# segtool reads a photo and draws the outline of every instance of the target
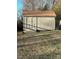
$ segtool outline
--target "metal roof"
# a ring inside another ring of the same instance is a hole
[[[34,16],[36,16],[34,17],[39,16],[40,17],[45,16],[49,17],[50,16],[56,17],[56,16],[55,12],[51,10],[47,11],[31,11],[23,10],[23,16],[31,16],[29,17]]]

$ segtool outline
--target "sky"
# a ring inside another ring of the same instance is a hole
[[[17,0],[17,17],[20,17],[22,14],[22,6],[23,8],[22,0]]]
[[[22,0],[17,0],[17,10],[20,10],[22,7]]]

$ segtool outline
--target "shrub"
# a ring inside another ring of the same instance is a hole
[[[21,20],[17,20],[17,31],[23,31],[23,21]]]
[[[55,10],[56,16],[56,21],[55,26],[56,24],[56,29],[59,29],[60,25],[59,27],[59,23],[61,19],[61,5],[59,4],[55,4],[53,8],[54,12]]]

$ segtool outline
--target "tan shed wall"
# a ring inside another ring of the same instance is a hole
[[[38,26],[44,28],[49,29],[47,30],[51,30],[55,29],[55,17],[39,17],[38,20]]]
[[[55,17],[36,17],[38,18],[35,17],[26,17],[26,21],[28,21],[24,23],[30,24],[34,26],[36,26],[36,20],[38,19],[38,27],[45,28],[43,29],[42,29],[38,28],[38,30],[42,30],[46,29],[50,30],[54,30],[55,28]],[[34,29],[35,31],[36,29],[36,27],[34,27],[30,26],[30,28]],[[28,24],[27,27],[29,27],[29,26]]]

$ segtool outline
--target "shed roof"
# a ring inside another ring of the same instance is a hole
[[[47,17],[51,16],[55,17],[56,15],[54,11],[31,11],[23,10],[23,16],[36,16],[34,17],[39,16],[40,17],[45,16],[49,16]]]

